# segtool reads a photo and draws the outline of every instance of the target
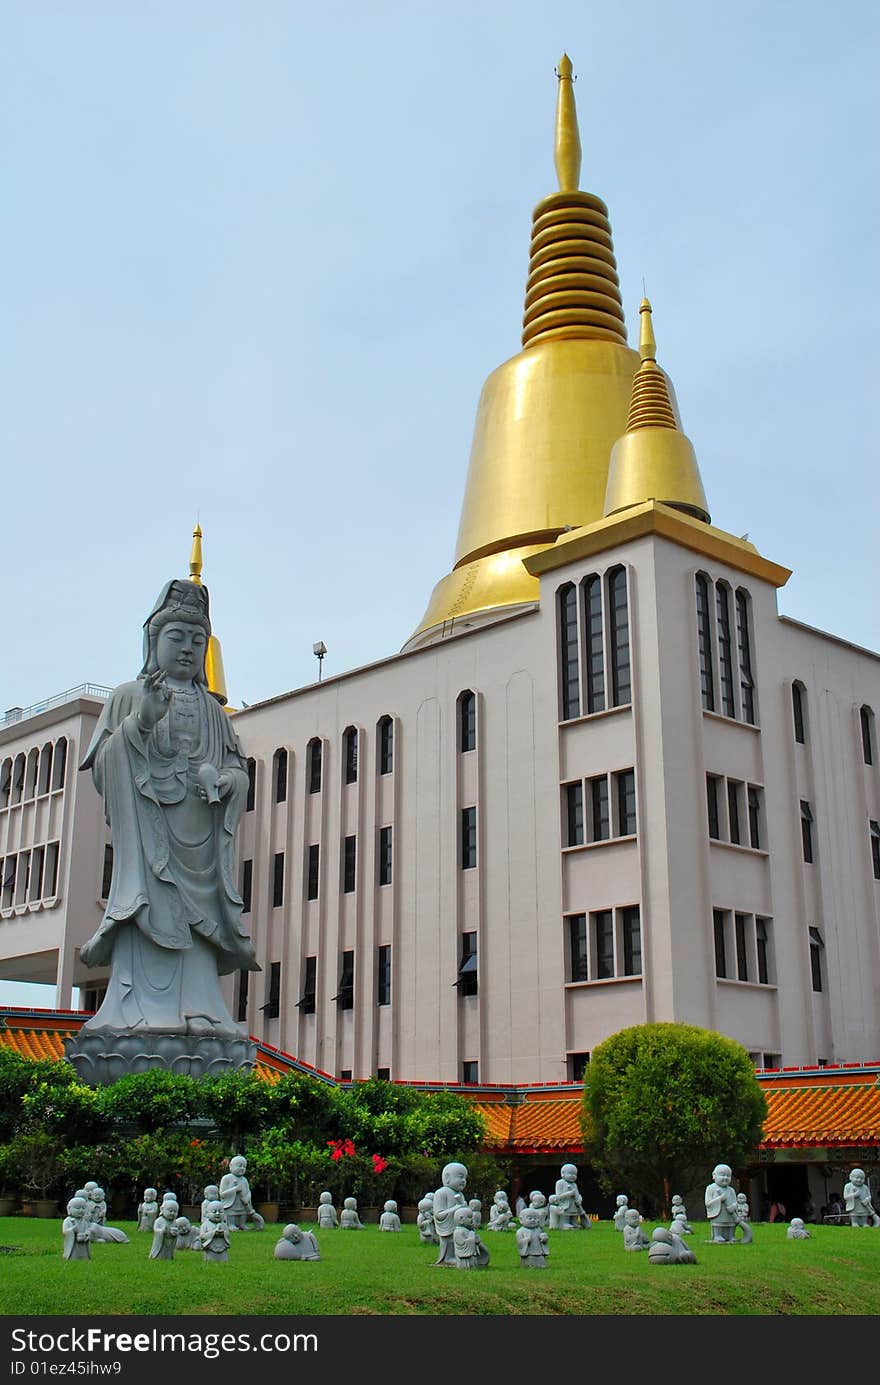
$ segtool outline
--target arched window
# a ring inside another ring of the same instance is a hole
[[[276,803],[286,802],[288,766],[288,753],[286,749],[280,748],[275,751],[273,762],[273,772],[274,798]]]
[[[319,738],[314,738],[308,742],[307,751],[307,784],[309,793],[315,793],[320,792],[322,779],[322,744]]]
[[[39,750],[35,747],[28,753],[26,770],[24,794],[24,799],[31,799],[36,795],[38,774],[39,756]]]
[[[14,762],[12,776],[12,788],[11,801],[13,805],[17,804],[21,802],[24,784],[25,770],[26,762],[24,753],[19,753],[16,757]]]
[[[12,758],[6,758],[0,766],[0,809],[6,808],[9,803],[11,794],[12,774]]]
[[[53,791],[62,790],[65,784],[68,741],[62,736],[55,744],[53,754],[52,787]]]
[[[580,716],[579,646],[577,610],[577,594],[574,585],[570,583],[559,588],[557,595],[558,605],[559,660],[561,699],[561,712],[563,721]]]
[[[40,764],[38,786],[38,793],[42,795],[50,792],[53,751],[53,747],[51,741],[42,747],[40,758]]]
[[[620,566],[611,569],[607,575],[608,601],[609,651],[611,673],[611,706],[625,705],[631,701],[631,667],[628,616],[627,577],[625,568]]]
[[[872,765],[874,761],[874,715],[872,709],[867,705],[863,705],[860,709],[860,723],[864,764]]]
[[[806,691],[802,683],[795,681],[792,685],[792,706],[795,741],[800,744],[806,744]]]
[[[742,719],[749,724],[755,724],[754,695],[754,684],[752,664],[750,621],[750,598],[744,589],[738,588],[736,594],[736,616]]]
[[[474,692],[470,690],[465,690],[459,695],[458,706],[459,751],[464,752],[474,750],[476,746],[476,698]]]
[[[724,715],[733,718],[737,715],[734,692],[733,653],[731,639],[730,606],[730,590],[726,583],[719,581],[716,585],[716,623],[721,699],[721,709]]]
[[[357,728],[350,725],[344,732],[343,740],[344,780],[346,784],[352,784],[357,782],[358,774],[358,768],[359,734]]]
[[[697,573],[695,581],[698,634],[699,660],[702,702],[703,708],[710,711],[715,711],[712,634],[709,598],[709,580],[703,573]]]
[[[378,724],[378,768],[380,776],[393,772],[394,748],[394,726],[392,718],[386,715],[381,718]]]
[[[256,778],[256,762],[254,758],[249,757],[246,762],[246,766],[248,778],[248,782],[245,811],[250,812],[254,810],[255,806]]]
[[[591,714],[605,709],[605,677],[601,579],[596,573],[584,578],[582,583],[586,649],[586,696],[587,712]]]

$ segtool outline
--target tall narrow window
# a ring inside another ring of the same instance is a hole
[[[795,681],[792,685],[792,707],[795,742],[802,744],[806,744],[805,699],[805,691],[802,684]]]
[[[250,972],[242,969],[239,973],[237,1000],[237,1022],[242,1023],[247,1022],[247,1012]]]
[[[377,950],[377,1004],[382,1006],[391,1004],[391,945],[380,945]]]
[[[714,909],[713,914],[714,944],[715,954],[716,977],[725,978],[727,974],[727,965],[725,927],[725,914],[724,910]]]
[[[729,590],[724,582],[716,582],[716,620],[718,648],[721,702],[722,711],[727,716],[733,718],[736,714],[734,694],[733,667],[730,623]]]
[[[611,702],[613,706],[625,705],[631,701],[631,672],[626,569],[618,566],[610,571],[607,578],[609,603],[611,682]]]
[[[38,794],[44,794],[49,792],[51,784],[51,772],[53,753],[52,743],[47,743],[42,748],[40,760],[40,765],[38,789]],[[4,806],[2,781],[0,783],[0,807]]]
[[[348,727],[344,734],[344,775],[346,784],[352,784],[357,782],[358,772],[358,730],[354,727]]]
[[[477,947],[477,935],[475,931],[461,934],[461,953],[456,984],[460,996],[476,996],[478,992]]]
[[[740,799],[741,783],[728,779],[727,786],[729,835],[729,839],[732,843],[741,844],[740,815]]]
[[[248,779],[245,809],[246,813],[254,810],[255,804],[256,774],[256,761],[252,758],[248,758],[246,762],[246,767]]]
[[[755,924],[758,983],[763,984],[769,984],[769,923],[767,919],[756,917]]]
[[[864,764],[872,765],[874,752],[873,713],[870,707],[863,705],[860,709],[860,723]]]
[[[563,721],[580,716],[579,661],[577,608],[577,593],[573,584],[568,584],[560,588],[558,595],[560,678],[561,684],[561,708]]]
[[[642,975],[641,937],[640,926],[640,911],[638,906],[628,906],[623,909],[621,925],[622,932],[624,967],[624,974],[628,976]]]
[[[811,977],[812,988],[813,992],[823,992],[823,978],[822,955],[824,944],[819,928],[809,927],[809,934]]]
[[[713,839],[720,839],[718,791],[718,780],[717,776],[706,774],[708,824],[709,836]]]
[[[320,844],[314,843],[309,845],[308,850],[307,879],[307,900],[313,901],[318,899],[319,891],[320,863]]]
[[[52,786],[53,790],[61,790],[65,784],[68,743],[66,738],[62,737],[54,744]]]
[[[18,871],[16,883],[15,904],[19,905],[26,904],[30,879],[30,858],[31,854],[28,849],[19,854]]]
[[[102,875],[101,894],[101,899],[108,899],[112,880],[113,860],[113,847],[111,843],[105,843]]]
[[[276,804],[286,801],[288,766],[288,753],[286,749],[278,748],[274,756],[274,795]]]
[[[475,805],[461,809],[460,825],[461,869],[468,869],[476,867],[477,861],[477,811]]]
[[[381,776],[391,773],[393,769],[394,735],[394,725],[391,716],[384,716],[379,723],[379,772]]]
[[[802,800],[800,804],[803,858],[806,863],[813,863],[813,836],[812,832],[813,816],[809,802]]]
[[[602,775],[588,781],[590,788],[591,810],[591,826],[590,841],[607,840],[610,835],[610,819],[608,785],[607,775]]]
[[[746,915],[738,912],[735,914],[734,929],[737,970],[737,976],[740,981],[749,981],[748,964],[747,929],[748,919]]]
[[[13,770],[12,781],[12,803],[17,804],[21,802],[23,790],[25,773],[25,757],[23,753],[19,753],[16,757]]]
[[[747,796],[749,827],[749,839],[751,847],[755,849],[761,849],[761,792],[755,785],[748,785],[747,790]]]
[[[873,874],[874,879],[880,880],[880,822],[870,819],[869,824]]]
[[[347,950],[342,953],[339,987],[336,999],[338,1009],[343,1010],[353,1009],[354,1001],[354,950]]]
[[[702,574],[697,574],[696,579],[696,596],[698,631],[699,663],[700,667],[702,706],[705,710],[714,711],[715,707],[712,638],[709,599],[709,580]]]
[[[591,714],[605,709],[605,684],[601,578],[596,574],[583,579],[583,593],[587,655],[586,663],[587,681],[587,711]]]
[[[27,764],[24,797],[28,799],[35,797],[37,790],[37,783],[39,759],[39,752],[37,748],[33,748],[29,753],[27,760]]]
[[[273,908],[282,907],[284,900],[284,852],[274,853],[273,864]]]
[[[751,652],[751,643],[749,615],[749,599],[747,593],[741,588],[736,591],[736,611],[742,719],[749,724],[755,724],[754,706],[754,685]]]
[[[378,840],[378,882],[380,886],[389,885],[392,880],[392,853],[393,847],[391,826],[385,826],[379,829]]]
[[[45,846],[37,846],[32,853],[31,880],[29,894],[30,900],[34,902],[41,900],[43,896],[43,882],[45,858]],[[2,876],[2,868],[0,868],[0,876]],[[106,899],[106,894],[101,897]]]
[[[635,776],[633,768],[621,772],[615,775],[617,795],[618,835],[623,836],[636,835],[636,809]]]
[[[613,978],[614,972],[613,914],[611,910],[600,910],[591,915],[593,927],[596,968],[596,979],[600,980]]]
[[[308,742],[307,751],[307,774],[308,790],[310,794],[320,792],[322,780],[322,743],[319,738],[314,738]]]
[[[578,846],[584,843],[584,814],[583,785],[582,781],[564,785],[564,825],[565,829],[564,842],[565,846]]]
[[[583,1082],[586,1070],[590,1060],[590,1054],[587,1050],[579,1052],[572,1052],[567,1055],[567,1080],[573,1082]]]
[[[10,797],[12,776],[12,763],[11,759],[7,758],[0,767],[0,809],[8,807]],[[51,764],[51,751],[50,749],[49,764]]]
[[[588,981],[588,944],[586,915],[582,913],[567,917],[567,921],[570,967],[570,981],[575,982]]]
[[[9,855],[2,861],[2,877],[0,877],[0,907],[11,908],[14,902],[17,867],[17,855]]]
[[[281,972],[281,964],[277,960],[270,964],[269,974],[267,979],[266,1002],[261,1008],[267,1019],[277,1018],[280,1014]]]
[[[465,1060],[462,1064],[462,1085],[477,1085],[479,1081],[479,1068],[478,1061],[474,1060]]]
[[[458,701],[459,747],[461,752],[473,751],[476,747],[476,697],[473,691],[466,690],[460,694]]]
[[[51,899],[56,896],[58,887],[58,876],[60,843],[56,841],[48,844],[46,850],[43,899]]]
[[[302,988],[302,994],[297,1006],[303,1014],[314,1014],[316,1007],[316,987],[317,957],[313,955],[304,957]]]
[[[242,908],[242,913],[250,913],[252,905],[252,883],[253,863],[251,859],[247,859],[242,862],[241,882]]]
[[[343,851],[343,893],[349,893],[354,892],[356,885],[356,871],[357,839],[355,835],[349,835],[344,838]]]

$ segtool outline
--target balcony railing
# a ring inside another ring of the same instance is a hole
[[[98,685],[87,683],[70,689],[46,700],[25,708],[13,707],[0,715],[0,730],[80,697],[93,697],[105,699],[110,696],[112,689]]]

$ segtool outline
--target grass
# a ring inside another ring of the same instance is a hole
[[[61,1221],[20,1217],[0,1218],[0,1313],[24,1316],[61,1315],[602,1315],[863,1315],[880,1313],[880,1232],[833,1226],[812,1226],[810,1241],[787,1241],[783,1224],[756,1224],[751,1247],[709,1245],[705,1223],[696,1223],[688,1243],[697,1255],[697,1265],[649,1266],[646,1252],[626,1252],[611,1222],[597,1223],[587,1232],[550,1233],[550,1262],[546,1272],[520,1269],[513,1233],[483,1233],[492,1260],[487,1270],[468,1273],[432,1266],[436,1251],[420,1243],[416,1226],[408,1224],[396,1235],[370,1226],[359,1232],[320,1232],[320,1262],[277,1262],[272,1255],[281,1227],[233,1235],[229,1264],[207,1265],[198,1252],[180,1252],[172,1262],[149,1261],[150,1235],[137,1232],[133,1223],[117,1223],[131,1236],[129,1245],[96,1244],[89,1262],[63,1262]]]

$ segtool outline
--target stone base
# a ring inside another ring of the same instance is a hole
[[[229,1071],[254,1068],[256,1060],[256,1044],[248,1038],[198,1036],[152,1031],[92,1031],[85,1029],[65,1042],[65,1055],[83,1081],[92,1085],[109,1084],[126,1075],[158,1068],[198,1078],[219,1075]]]

